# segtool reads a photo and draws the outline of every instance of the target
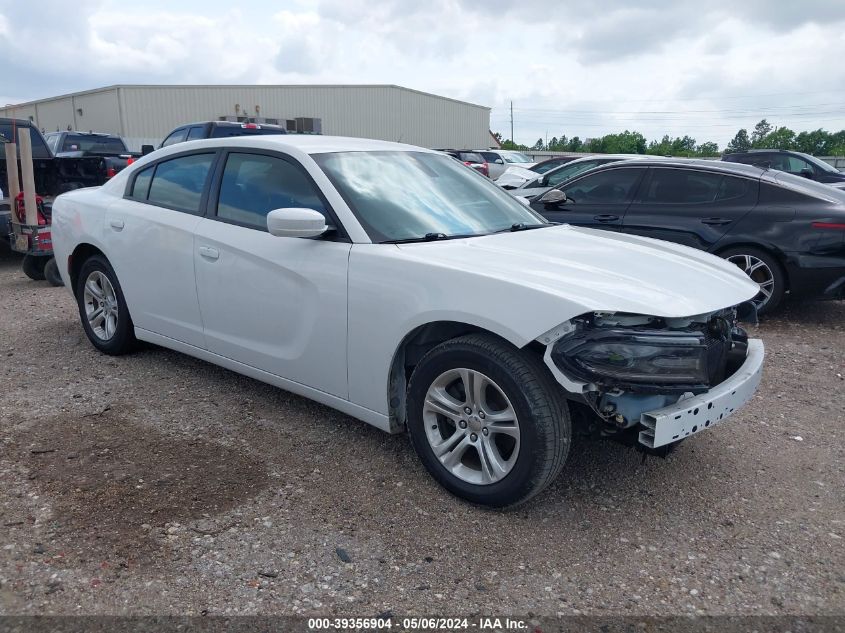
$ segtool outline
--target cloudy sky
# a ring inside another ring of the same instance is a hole
[[[425,0],[298,0],[240,3],[212,0],[149,1],[87,0],[0,0],[0,103],[17,102],[118,83],[285,83],[391,83],[490,106],[492,129],[509,136],[509,103],[513,101],[516,141],[531,144],[545,135],[590,137],[634,128],[650,138],[685,134],[724,145],[740,127],[751,128],[761,117],[796,130],[845,127],[845,0],[665,0]]]

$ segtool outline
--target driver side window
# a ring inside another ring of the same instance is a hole
[[[216,217],[237,224],[266,231],[266,216],[271,210],[283,208],[309,208],[318,211],[328,218],[325,206],[315,186],[300,167],[282,158],[257,154],[229,153],[221,180]]]

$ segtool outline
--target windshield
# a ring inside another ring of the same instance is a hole
[[[66,152],[73,152],[77,151],[90,152],[98,152],[121,153],[127,151],[125,145],[121,139],[114,137],[87,135],[68,134],[65,138],[62,147],[57,151]]]
[[[558,167],[559,167],[569,161],[548,160],[537,164],[531,167],[530,170],[536,173],[540,174],[544,174],[549,171]]]
[[[380,242],[421,238],[434,234],[449,237],[481,235],[509,229],[516,224],[545,225],[545,220],[483,176],[443,155],[422,152],[375,151],[316,154],[312,157],[330,179],[374,242]]]
[[[545,174],[546,180],[545,186],[552,187],[556,186],[566,181],[583,172],[610,161],[598,159],[593,159],[580,162],[577,161],[560,166],[555,169],[551,170]],[[540,186],[539,179],[535,179],[523,184],[522,188],[532,188]]]
[[[532,163],[533,161],[531,158],[524,154],[517,152],[510,152],[504,153],[503,151],[502,156],[506,163]]]
[[[820,169],[827,172],[841,174],[841,172],[834,167],[828,163],[818,158],[804,153],[799,153],[802,157],[815,166]]]

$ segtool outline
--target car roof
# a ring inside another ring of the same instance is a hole
[[[790,150],[778,149],[774,148],[770,149],[762,148],[755,148],[751,149],[733,152],[728,152],[724,155],[748,154],[759,153],[798,153]]]
[[[740,163],[734,163],[712,160],[689,158],[669,158],[653,157],[648,162],[648,167],[680,167],[702,169],[722,173],[729,173],[751,177],[758,178],[768,170],[756,166]],[[607,169],[627,165],[643,165],[641,160],[622,160],[598,167],[596,169]]]
[[[238,136],[222,138],[197,140],[174,144],[156,151],[156,153],[173,149],[172,153],[189,149],[207,147],[211,148],[223,146],[232,147],[260,148],[274,150],[297,150],[306,154],[361,151],[393,151],[439,153],[431,150],[411,145],[387,141],[349,137],[314,135],[280,134],[278,135],[268,135]]]

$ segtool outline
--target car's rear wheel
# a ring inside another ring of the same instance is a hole
[[[490,335],[475,334],[443,342],[426,354],[414,370],[408,389],[408,428],[413,445],[422,462],[435,479],[454,494],[473,502],[496,507],[511,506],[525,501],[546,487],[559,472],[568,454],[571,432],[568,410],[556,384],[538,357],[520,350]]]
[[[751,301],[756,305],[759,314],[769,313],[776,309],[783,299],[786,288],[786,277],[780,265],[772,255],[763,250],[751,247],[736,247],[723,252],[719,255],[737,266],[759,285],[760,291]]]
[[[59,271],[57,263],[54,257],[51,257],[44,267],[43,274],[44,272],[44,277],[51,285],[56,287],[63,286],[64,284]]]
[[[79,312],[83,327],[89,340],[98,350],[111,355],[120,355],[133,350],[136,343],[132,321],[117,277],[108,261],[103,256],[95,255],[83,262],[77,282],[76,293]]]
[[[48,257],[44,256],[37,256],[28,254],[24,256],[22,263],[22,270],[26,276],[33,280],[40,281],[45,279],[44,272]]]

